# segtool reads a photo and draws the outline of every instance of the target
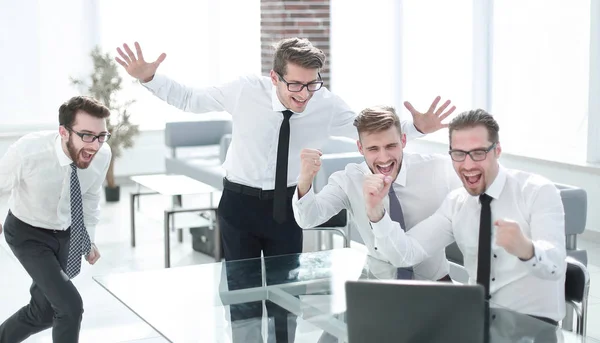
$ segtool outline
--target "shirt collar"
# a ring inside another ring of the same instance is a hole
[[[505,169],[502,165],[499,165],[499,168],[498,173],[495,179],[490,186],[486,189],[485,193],[493,198],[497,200],[499,197],[503,189],[506,182],[507,174],[506,170]]]
[[[73,161],[67,156],[62,147],[62,141],[61,137],[57,133],[55,140],[55,149],[56,153],[60,166],[65,166],[70,165]]]
[[[272,86],[271,91],[272,105],[273,111],[278,112],[280,112],[286,110],[288,109],[282,104],[277,95],[276,88],[275,86]]]
[[[407,173],[408,166],[405,160],[404,159],[404,153],[403,155],[399,172],[397,177],[395,181],[393,182],[403,187],[407,186],[406,185]]]

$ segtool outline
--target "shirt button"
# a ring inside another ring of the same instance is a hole
[[[492,281],[495,281],[495,278],[492,278]]]
[[[497,256],[498,255],[494,254],[494,258],[497,258]]]
[[[534,267],[537,265],[534,263],[533,266]]]
[[[373,248],[376,250],[378,250],[378,248],[376,247]]]

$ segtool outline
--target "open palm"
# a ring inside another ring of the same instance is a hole
[[[448,100],[438,108],[441,97],[437,96],[432,103],[427,112],[423,113],[420,112],[415,109],[410,102],[406,101],[404,105],[410,112],[413,118],[413,123],[419,132],[426,134],[435,132],[443,128],[449,127],[447,123],[443,123],[442,121],[452,114],[457,107],[453,106],[449,110],[445,111],[452,101]]]
[[[159,65],[165,60],[167,54],[162,53],[156,61],[150,63],[145,61],[141,48],[138,42],[134,42],[136,54],[131,50],[127,44],[122,45],[125,52],[117,46],[117,51],[121,58],[115,56],[115,60],[124,67],[128,74],[137,79],[143,82],[148,82],[153,78]]]

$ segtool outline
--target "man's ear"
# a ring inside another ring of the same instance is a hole
[[[69,131],[63,126],[59,126],[59,133],[62,139],[63,138],[64,140],[68,140],[69,135]]]
[[[270,73],[270,77],[273,85],[277,85],[279,79],[277,73],[273,70],[271,70]]]
[[[494,150],[495,150],[496,156],[496,157],[500,157],[500,156],[502,152],[502,150],[501,145],[499,140],[496,144],[496,146]]]
[[[406,136],[403,132],[401,136],[402,148],[405,148],[406,144]]]
[[[361,154],[362,155],[364,156],[363,148],[361,143],[360,140],[358,140],[356,141],[358,149]]]

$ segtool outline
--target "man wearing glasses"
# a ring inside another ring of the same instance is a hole
[[[449,125],[450,153],[454,168],[464,186],[450,193],[435,214],[418,224],[406,233],[386,213],[381,203],[376,203],[370,209],[373,214],[370,218],[377,249],[383,252],[397,266],[411,266],[419,263],[446,246],[456,241],[464,257],[464,265],[469,275],[469,282],[481,284],[491,307],[505,308],[537,318],[555,326],[565,315],[564,287],[566,266],[564,211],[559,192],[552,182],[538,175],[505,168],[499,164],[501,149],[498,132],[499,126],[492,116],[480,109],[459,114]],[[382,180],[368,195],[375,199],[386,193],[390,185],[387,181]]]
[[[21,342],[33,334],[52,327],[53,342],[78,342],[83,310],[82,298],[71,280],[81,271],[82,255],[92,265],[100,258],[100,253],[94,242],[95,227],[99,221],[99,207],[102,185],[106,175],[111,157],[110,148],[105,144],[110,138],[105,119],[111,114],[107,108],[92,98],[76,96],[59,107],[59,130],[26,134],[11,146],[0,161],[0,196],[10,194],[9,205],[10,209],[4,224],[5,238],[11,250],[33,280],[30,290],[31,298],[30,303],[19,310],[0,325],[0,342]]]
[[[156,96],[174,106],[187,112],[204,113],[214,111],[226,111],[232,116],[233,126],[232,138],[223,166],[226,172],[223,182],[224,190],[219,204],[218,215],[225,259],[231,261],[266,256],[302,253],[303,232],[294,219],[291,202],[300,169],[299,155],[302,148],[309,147],[318,149],[324,145],[331,135],[357,137],[352,123],[356,115],[343,101],[324,87],[319,73],[325,62],[325,54],[305,39],[289,38],[279,42],[275,50],[273,66],[269,76],[246,76],[221,86],[191,89],[155,72],[167,55],[161,54],[155,62],[146,62],[139,44],[135,43],[136,54],[125,44],[116,59],[131,76],[137,79]],[[411,138],[436,131],[444,126],[441,122],[445,117],[439,113],[418,113],[409,103],[414,123],[403,122],[403,130]],[[294,341],[281,326],[276,325],[277,342]],[[260,331],[257,325],[256,337],[234,338],[234,341],[260,341]],[[449,101],[441,106],[447,108]]]

